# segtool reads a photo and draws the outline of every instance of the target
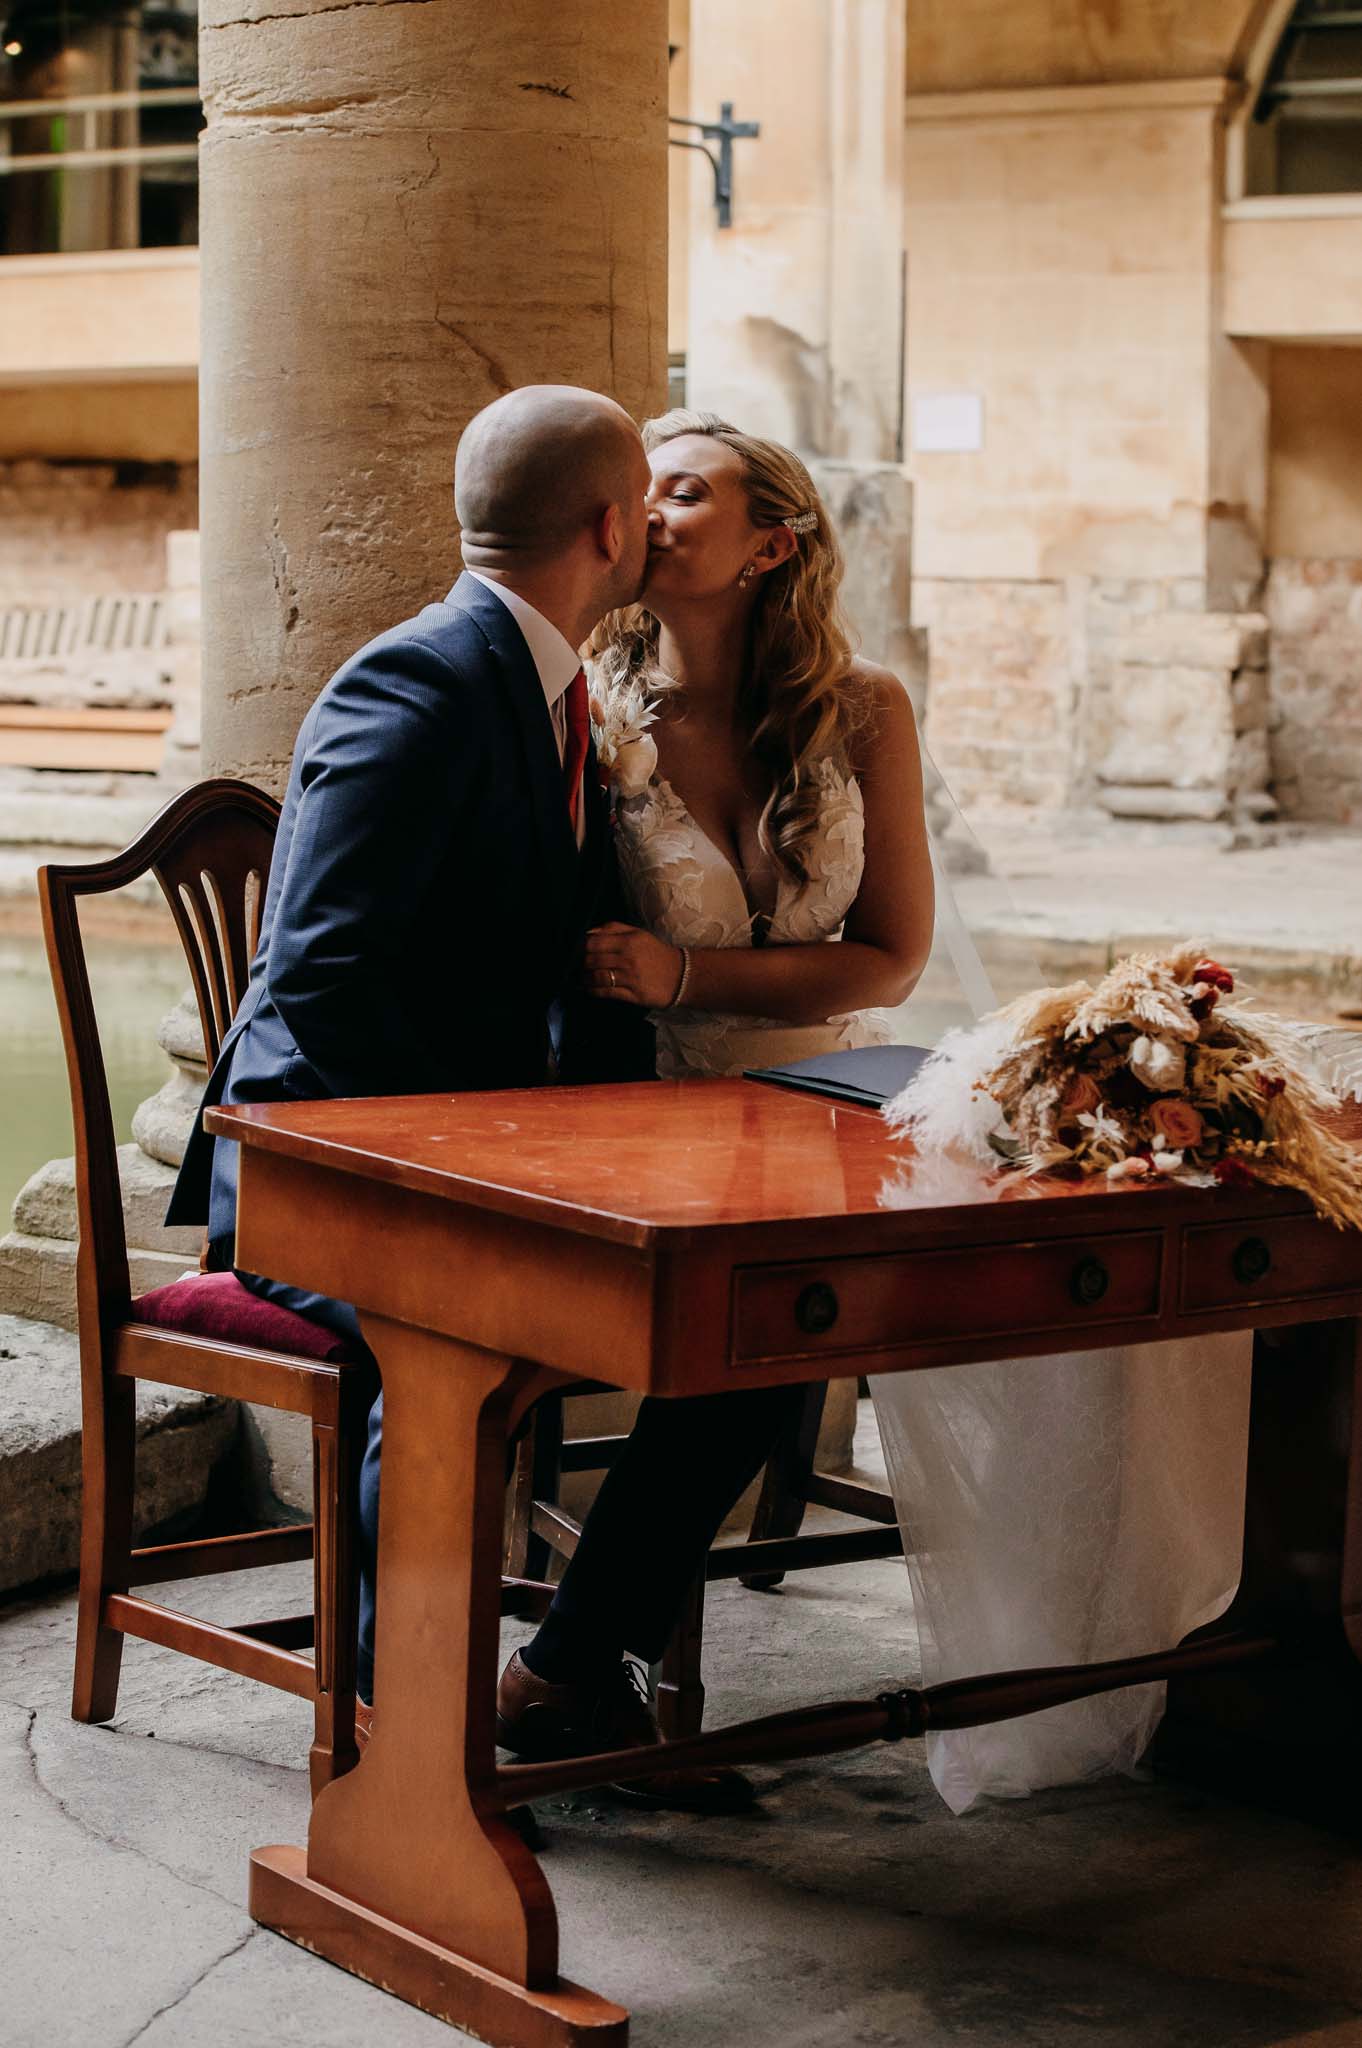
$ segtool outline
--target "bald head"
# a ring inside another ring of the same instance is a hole
[[[611,507],[628,505],[646,486],[647,471],[639,432],[621,406],[603,395],[565,384],[517,388],[475,415],[459,441],[455,469],[455,496],[465,562],[472,568],[503,569],[540,564],[565,551]]]

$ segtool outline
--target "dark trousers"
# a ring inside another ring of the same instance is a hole
[[[606,1666],[626,1652],[656,1663],[680,1617],[687,1594],[726,1515],[770,1455],[781,1429],[794,1423],[803,1391],[799,1387],[774,1387],[684,1399],[644,1399],[632,1431],[602,1482],[540,1635],[564,1669]],[[357,1689],[364,1700],[372,1701],[376,1591],[376,1567],[383,1405],[381,1392],[370,1413],[357,1505],[361,1540],[361,1584]],[[364,1348],[355,1311],[348,1305],[241,1272],[240,1277],[254,1292],[337,1330],[359,1351]]]

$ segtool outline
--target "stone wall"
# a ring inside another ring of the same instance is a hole
[[[0,464],[0,604],[41,602],[125,591],[154,591],[165,587],[167,538],[172,531],[197,527],[197,476],[194,466],[18,460]]]
[[[926,633],[929,654],[928,743],[959,803],[966,807],[1022,804],[1059,807],[1067,801],[1072,777],[1073,733],[1077,694],[1074,672],[1075,638],[1069,593],[1060,581],[917,579],[913,591],[914,621]]]
[[[1270,701],[1272,709],[1271,756],[1275,791],[1284,816],[1343,826],[1362,826],[1362,558],[1341,559],[1279,559],[1272,563],[1266,585],[1265,608],[1271,629]]]

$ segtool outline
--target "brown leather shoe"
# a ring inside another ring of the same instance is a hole
[[[616,1676],[599,1688],[554,1684],[535,1675],[517,1651],[504,1670],[496,1693],[496,1730],[498,1743],[513,1754],[533,1760],[559,1759],[628,1747],[656,1745],[661,1740],[638,1666],[622,1661]],[[609,1789],[635,1805],[713,1814],[745,1811],[755,1803],[755,1792],[749,1780],[735,1769],[721,1768],[667,1771],[642,1781],[616,1783]]]

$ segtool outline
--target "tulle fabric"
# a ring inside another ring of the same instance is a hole
[[[1225,1611],[1238,1583],[1242,1542],[1251,1338],[1237,1335],[1003,1361],[876,1377],[871,1388],[903,1535],[926,1684],[994,1671],[1096,1661],[1163,1650]],[[1014,1720],[928,1735],[928,1766],[942,1798],[958,1814],[985,1794],[1007,1798],[1136,1766],[1164,1710],[1163,1685],[1115,1691]]]

